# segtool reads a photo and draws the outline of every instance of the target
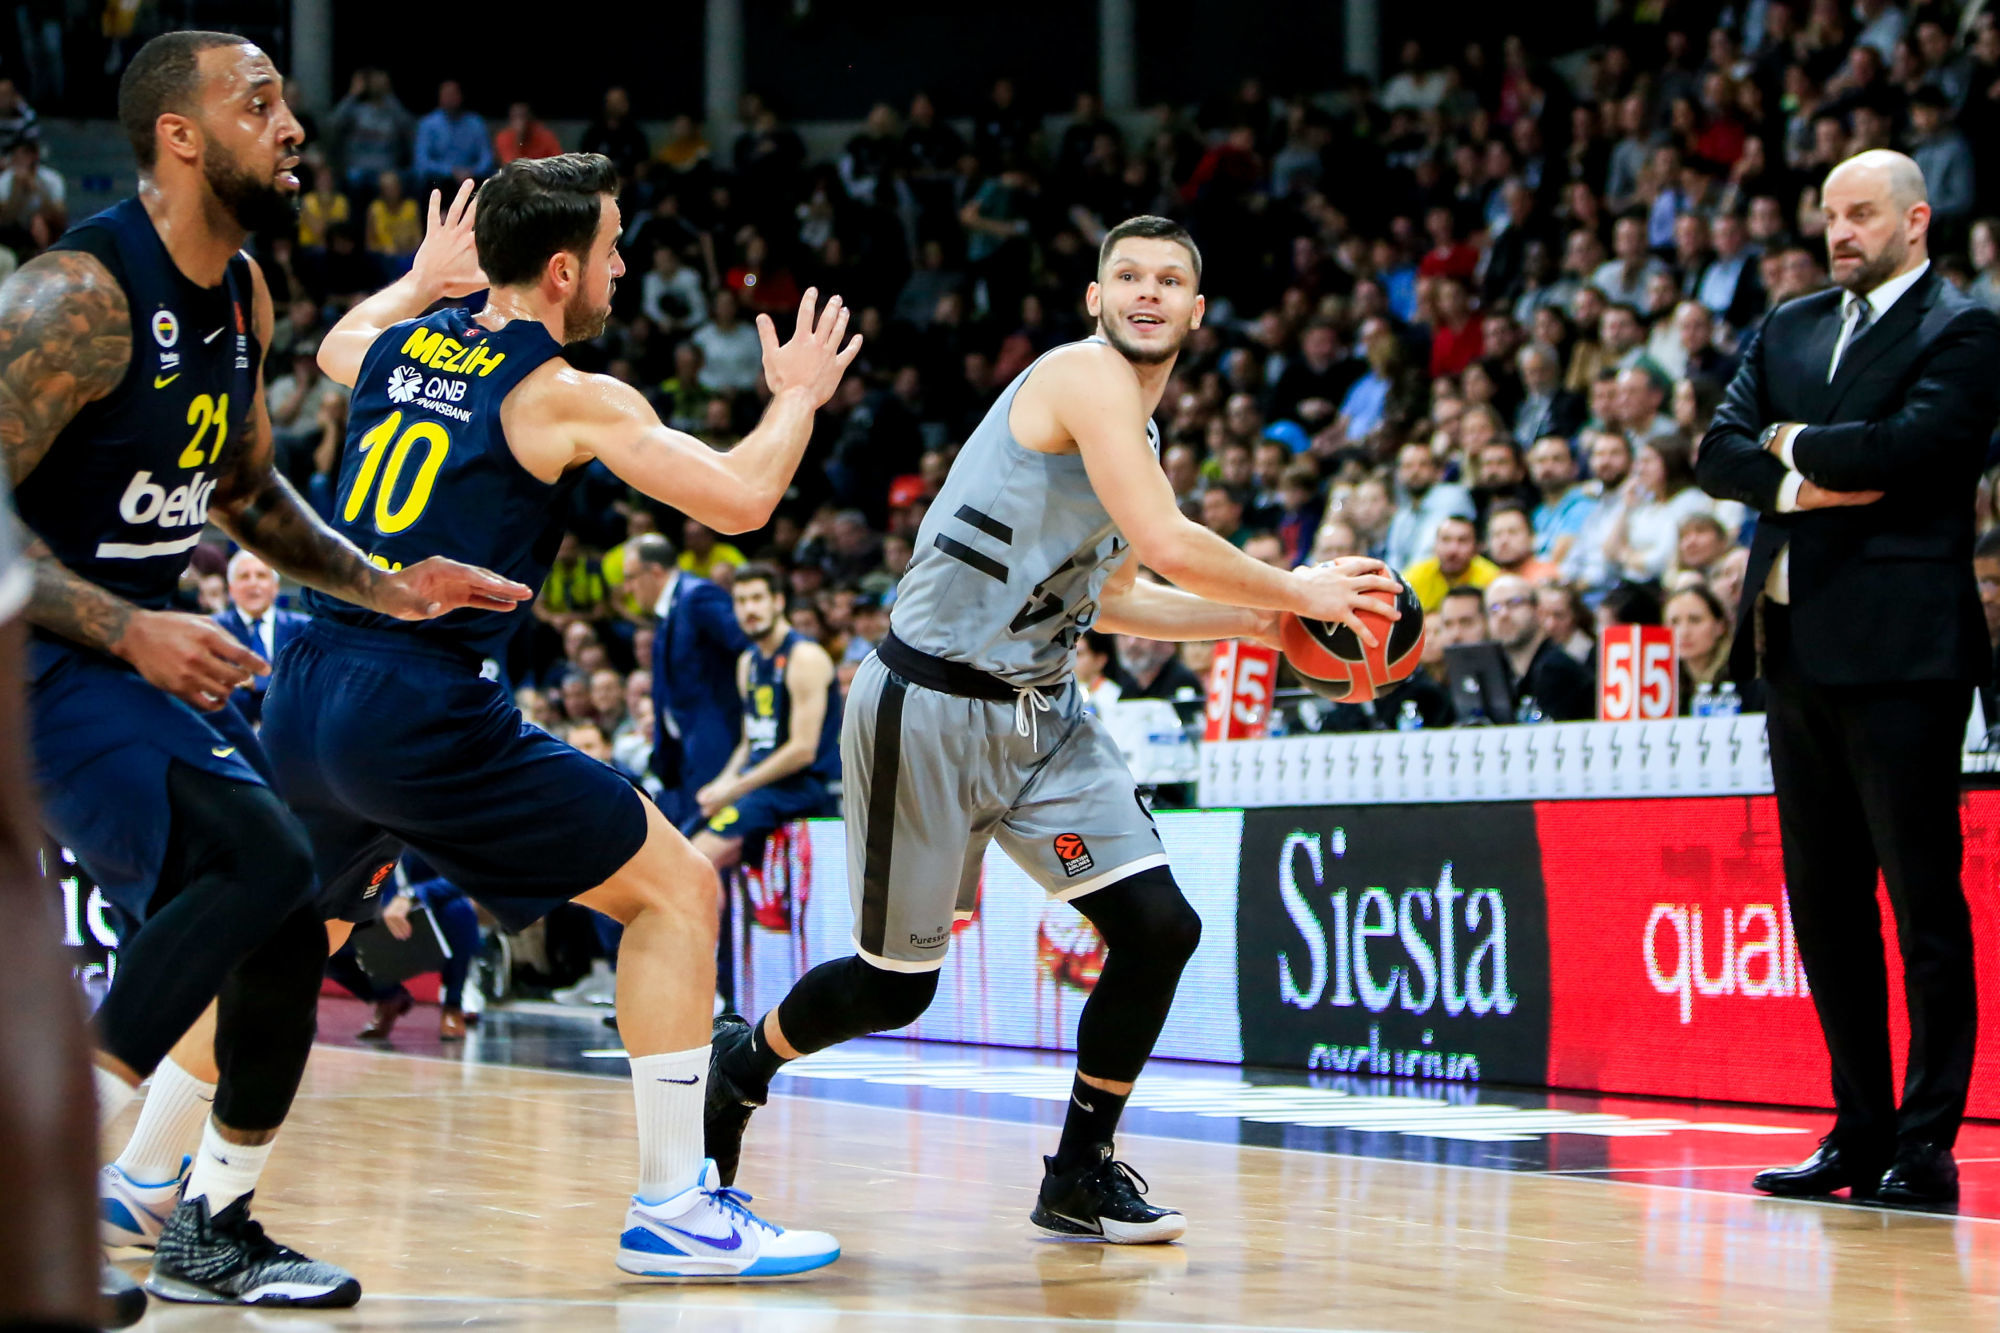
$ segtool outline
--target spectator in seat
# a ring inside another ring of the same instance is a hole
[[[1728,679],[1728,661],[1731,643],[1730,622],[1724,606],[1706,584],[1694,583],[1671,594],[1663,606],[1663,620],[1671,632],[1681,669],[1680,714],[1689,716],[1695,698],[1701,686],[1717,688]]]
[[[18,139],[40,136],[39,115],[21,95],[14,79],[0,75],[0,144],[10,144]]]
[[[459,181],[484,179],[494,168],[493,148],[482,118],[464,108],[462,88],[456,80],[446,80],[439,85],[436,107],[416,123],[413,167],[421,192],[437,189],[449,197]]]
[[[1585,488],[1592,502],[1580,520],[1576,540],[1562,563],[1564,577],[1594,600],[1618,581],[1620,575],[1606,554],[1606,547],[1617,520],[1624,511],[1623,497],[1633,470],[1634,447],[1621,430],[1607,429],[1586,434],[1587,457],[1592,479]]]
[[[1745,331],[1761,317],[1767,304],[1744,221],[1732,213],[1723,213],[1716,218],[1710,231],[1714,255],[1692,280],[1689,288],[1698,301],[1732,330]]]
[[[1478,553],[1476,529],[1471,518],[1453,515],[1445,518],[1436,529],[1433,555],[1404,569],[1403,576],[1427,613],[1437,610],[1450,589],[1461,585],[1483,589],[1499,576],[1500,570],[1494,563]]]
[[[682,548],[677,561],[680,570],[702,579],[728,586],[735,569],[747,563],[747,559],[739,548],[728,542],[720,541],[714,531],[692,519],[684,520],[682,535]]]
[[[227,569],[227,606],[213,614],[214,621],[269,665],[275,663],[278,651],[301,633],[310,622],[310,616],[277,608],[278,577],[260,557],[246,550],[239,550],[230,560]],[[268,673],[254,677],[249,684],[234,691],[230,699],[245,718],[255,726],[261,722],[261,705],[271,680]]]
[[[8,167],[0,173],[0,243],[15,250],[18,258],[25,259],[43,250],[63,233],[68,224],[65,183],[60,174],[42,164],[40,141],[30,135],[16,139],[8,151]]]
[[[1344,355],[1336,327],[1329,321],[1314,321],[1300,337],[1300,355],[1286,366],[1269,396],[1269,419],[1322,422],[1332,418],[1353,384],[1363,374],[1363,365]]]
[[[1633,484],[1627,488],[1605,544],[1606,561],[1625,579],[1635,582],[1657,582],[1664,576],[1677,551],[1680,523],[1692,513],[1713,512],[1714,502],[1695,485],[1691,445],[1676,431],[1651,438],[1640,446],[1633,466]]]
[[[1472,490],[1475,506],[1475,520],[1483,530],[1486,518],[1498,504],[1512,502],[1530,514],[1541,498],[1528,475],[1522,451],[1512,439],[1496,433],[1477,443],[1476,450],[1469,442],[1466,451],[1467,460],[1476,470],[1476,484]]]
[[[1433,380],[1459,374],[1484,354],[1483,322],[1472,309],[1465,284],[1455,279],[1440,279],[1435,294],[1437,317],[1431,331],[1430,375]]]
[[[329,229],[351,223],[352,207],[349,199],[340,189],[337,175],[332,167],[323,164],[313,168],[313,188],[301,199],[297,236],[300,249],[310,252],[323,251],[327,245]]]
[[[1219,484],[1208,488],[1200,498],[1201,523],[1212,532],[1241,549],[1254,531],[1245,525],[1246,499],[1240,488]]]
[[[735,665],[750,641],[739,626],[729,594],[718,586],[679,569],[671,544],[657,534],[646,534],[627,543],[626,584],[657,619],[649,669],[653,688],[654,723],[651,770],[664,788],[659,808],[678,827],[699,815],[696,793],[723,770],[740,736],[740,708]]]
[[[405,195],[400,174],[384,171],[377,180],[377,197],[369,204],[366,215],[366,247],[382,269],[384,282],[392,281],[406,271],[423,237],[424,226],[416,201]]]
[[[1696,512],[1681,520],[1677,532],[1676,554],[1665,580],[1668,588],[1678,588],[1692,582],[1706,583],[1714,570],[1731,548],[1730,532],[1714,513]]]
[[[1558,353],[1541,343],[1531,343],[1521,349],[1516,358],[1522,389],[1522,399],[1514,414],[1514,439],[1525,450],[1545,436],[1571,437],[1583,425],[1586,407],[1581,397],[1564,389],[1562,382],[1562,366]]]
[[[623,87],[613,86],[605,91],[599,115],[585,130],[579,142],[579,151],[605,155],[616,165],[622,177],[629,179],[640,165],[652,155],[647,136],[632,115],[628,93]]]
[[[1566,651],[1547,637],[1538,614],[1535,590],[1524,580],[1514,575],[1503,575],[1493,580],[1485,592],[1490,636],[1504,651],[1514,680],[1514,697],[1521,702],[1522,712],[1554,721],[1590,720],[1596,716],[1595,684],[1589,673]]]
[[[1123,696],[1125,684],[1122,671],[1117,664],[1117,645],[1113,636],[1093,630],[1084,632],[1078,639],[1075,652],[1075,674],[1085,707],[1093,711],[1100,711]]]
[[[1672,418],[1663,412],[1668,386],[1657,369],[1649,365],[1629,367],[1618,372],[1615,383],[1614,410],[1617,424],[1635,444],[1642,445],[1664,436],[1679,434]]]
[[[334,158],[343,170],[350,190],[363,191],[371,189],[383,171],[402,171],[408,164],[414,120],[395,94],[387,71],[364,67],[355,71],[348,93],[327,117],[327,139]]]
[[[493,146],[495,160],[502,166],[521,158],[538,159],[560,155],[564,149],[555,134],[537,118],[528,102],[515,102],[510,106],[506,122],[494,135]]]
[[[1498,501],[1489,512],[1487,522],[1487,555],[1500,571],[1517,576],[1537,585],[1560,578],[1557,567],[1536,557],[1534,535],[1528,510],[1517,501]]]
[[[723,290],[714,298],[712,320],[693,332],[690,340],[703,354],[700,383],[712,393],[743,393],[754,389],[762,376],[762,348],[755,326],[742,318],[741,303],[735,291]]]
[[[1394,568],[1405,569],[1432,549],[1439,524],[1449,515],[1471,520],[1476,511],[1471,493],[1463,485],[1443,481],[1441,466],[1428,443],[1411,442],[1398,451],[1396,479],[1403,497],[1394,512],[1387,529],[1384,559]]]
[[[1577,591],[1566,584],[1549,584],[1537,589],[1537,609],[1546,637],[1595,674],[1595,641],[1589,629],[1595,622]]]
[[[1198,709],[1205,703],[1205,684],[1180,659],[1174,644],[1122,635],[1117,637],[1117,664],[1124,677],[1123,699],[1161,699],[1176,704],[1178,710],[1192,704]]]
[[[1629,306],[1635,310],[1644,307],[1647,283],[1652,274],[1667,272],[1665,266],[1651,254],[1647,242],[1647,224],[1644,216],[1626,215],[1615,223],[1613,233],[1613,257],[1602,264],[1592,276],[1591,284],[1603,293],[1612,304]]]
[[[677,251],[671,246],[661,245],[654,250],[651,267],[641,280],[641,308],[662,334],[672,335],[698,329],[708,321],[708,308],[706,294],[699,275],[683,263]]]
[[[1949,122],[1950,104],[1943,91],[1933,86],[1920,86],[1909,101],[1911,155],[1921,169],[1932,210],[1933,243],[1940,252],[1961,246],[1975,214],[1977,200],[1974,157],[1964,135]]]
[[[1527,455],[1529,474],[1541,498],[1531,513],[1538,556],[1558,566],[1565,560],[1595,499],[1587,488],[1580,484],[1574,455],[1567,440],[1557,435],[1536,440]]]

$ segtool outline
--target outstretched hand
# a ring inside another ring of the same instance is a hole
[[[830,400],[845,370],[859,352],[863,339],[857,334],[842,347],[850,313],[838,295],[831,298],[815,318],[817,288],[808,288],[802,299],[793,337],[780,346],[773,320],[766,314],[758,315],[756,325],[762,347],[765,379],[774,396],[789,389],[803,389],[811,395],[815,408]]]
[[[1391,620],[1400,618],[1399,613],[1368,593],[1382,592],[1394,597],[1402,586],[1381,561],[1372,558],[1353,556],[1295,570],[1293,575],[1302,585],[1296,609],[1301,616],[1347,626],[1368,646],[1376,646],[1377,638],[1357,614],[1363,605]]]
[[[486,570],[437,555],[381,577],[373,609],[403,620],[426,620],[460,609],[507,611],[535,596],[533,589]]]
[[[426,234],[412,261],[411,273],[420,286],[440,299],[456,299],[487,289],[491,285],[480,265],[474,234],[476,207],[473,181],[462,181],[447,211],[441,209],[441,193],[434,189],[429,196]]]

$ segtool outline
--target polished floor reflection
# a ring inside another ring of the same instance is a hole
[[[1991,1328],[2000,1325],[2000,1222],[1759,1199],[1739,1192],[1746,1169],[1810,1149],[1816,1121],[1757,1109],[1493,1094],[1472,1106],[1380,1089],[1309,1088],[1303,1079],[1246,1080],[1235,1070],[1163,1066],[1151,1105],[1134,1113],[1120,1150],[1191,1223],[1182,1245],[1117,1249],[1043,1239],[1025,1220],[1061,1103],[1044,1095],[1059,1065],[1020,1055],[872,1042],[787,1080],[753,1125],[741,1183],[773,1217],[836,1231],[847,1255],[821,1277],[755,1286],[653,1285],[626,1279],[610,1262],[634,1158],[631,1101],[613,1035],[587,1020],[491,1020],[469,1052],[438,1060],[421,1008],[398,1036],[405,1053],[322,1048],[259,1201],[278,1237],[354,1268],[368,1289],[361,1308],[344,1314],[280,1315],[157,1306],[146,1329],[554,1329],[565,1330],[1079,1327],[1276,1329]],[[325,1029],[335,1043],[359,1026],[358,1006],[328,1005]],[[1967,1178],[1982,1181],[1994,1164],[1973,1161]]]

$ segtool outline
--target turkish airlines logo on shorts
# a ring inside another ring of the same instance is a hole
[[[1056,836],[1053,842],[1053,848],[1064,869],[1066,876],[1073,878],[1094,868],[1094,863],[1086,844],[1080,835],[1073,833],[1065,833]]]

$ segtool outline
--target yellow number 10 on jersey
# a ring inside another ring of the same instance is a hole
[[[411,527],[428,505],[437,476],[449,452],[450,438],[444,427],[427,420],[416,421],[398,435],[403,413],[396,410],[358,440],[364,461],[342,511],[343,521],[352,523],[361,515],[372,489],[375,494],[374,521],[377,531],[388,536]],[[402,504],[392,507],[392,500],[410,455],[419,444],[427,450]]]

